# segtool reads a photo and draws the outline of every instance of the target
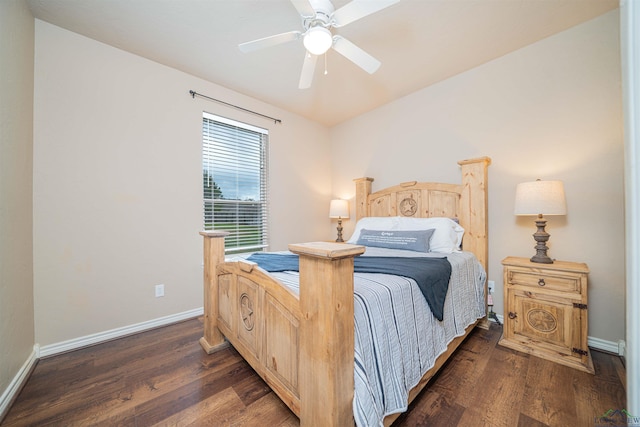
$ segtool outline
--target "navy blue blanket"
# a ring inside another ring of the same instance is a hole
[[[430,307],[432,312],[437,319],[442,322],[445,297],[448,289],[452,267],[446,258],[418,257],[413,258],[405,257],[386,257],[363,256],[354,258],[354,271],[364,273],[374,273],[389,274],[411,278],[415,280]],[[251,255],[248,260],[256,263],[261,268],[269,272],[299,271],[299,262],[298,255],[290,254],[280,254],[259,252]]]

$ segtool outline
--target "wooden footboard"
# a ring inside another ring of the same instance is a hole
[[[301,420],[301,426],[353,426],[354,357],[353,257],[364,252],[364,247],[360,246],[321,242],[290,245],[289,250],[300,255],[300,293],[299,297],[253,263],[244,261],[223,262],[224,240],[226,233],[201,232],[205,239],[205,254],[210,256],[205,265],[205,310],[205,333],[200,342],[209,354],[225,345],[225,337],[253,368]]]

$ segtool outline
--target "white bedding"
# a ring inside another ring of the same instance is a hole
[[[398,276],[368,273],[355,273],[354,284],[355,346],[355,389],[353,405],[356,424],[361,427],[370,426],[382,426],[384,417],[389,414],[406,411],[409,390],[417,384],[427,370],[433,367],[436,358],[445,351],[449,342],[464,333],[466,327],[485,315],[484,294],[484,283],[486,276],[483,268],[474,255],[468,252],[456,252],[448,254],[412,252],[368,247],[364,256],[424,256],[447,257],[452,265],[452,274],[444,308],[444,318],[441,323],[432,314],[415,280]],[[295,292],[299,292],[299,272],[285,272],[272,274]]]

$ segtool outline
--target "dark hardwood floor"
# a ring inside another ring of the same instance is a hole
[[[204,353],[197,342],[203,332],[201,319],[191,320],[41,360],[2,423],[3,426],[84,426],[91,425],[114,426],[298,426],[298,420],[231,347],[210,356]],[[599,425],[595,420],[607,411],[625,408],[625,369],[618,356],[592,351],[596,376],[498,346],[501,328],[494,323],[489,331],[476,329],[431,384],[396,422],[393,426],[590,426]]]

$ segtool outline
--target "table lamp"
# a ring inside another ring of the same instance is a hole
[[[533,235],[534,239],[537,243],[535,247],[536,253],[530,260],[537,263],[551,264],[553,261],[547,254],[548,248],[546,244],[550,236],[545,230],[546,220],[542,215],[566,215],[566,204],[563,183],[560,181],[549,181],[535,180],[537,181],[521,183],[517,185],[516,192],[514,215],[537,215],[536,222],[537,230]]]

